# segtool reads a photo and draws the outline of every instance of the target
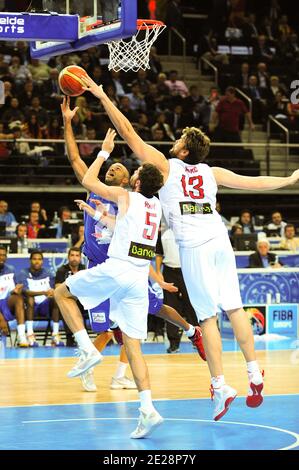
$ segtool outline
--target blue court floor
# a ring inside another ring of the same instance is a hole
[[[253,410],[246,407],[244,397],[237,398],[224,418],[216,423],[211,420],[211,401],[207,399],[193,400],[159,400],[155,402],[158,410],[166,420],[148,439],[134,440],[129,438],[130,432],[137,426],[138,404],[134,402],[118,403],[103,403],[79,405],[37,406],[0,408],[0,449],[12,450],[23,449],[39,449],[116,450],[218,450],[255,449],[259,450],[290,449],[299,449],[299,395],[279,395],[266,397],[264,404],[260,408]]]

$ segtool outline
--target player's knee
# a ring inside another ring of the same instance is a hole
[[[54,298],[57,303],[63,299],[64,297],[68,297],[69,292],[65,284],[60,284],[62,285],[57,286],[54,291]]]

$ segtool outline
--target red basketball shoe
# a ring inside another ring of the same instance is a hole
[[[191,337],[189,338],[198,352],[202,360],[206,361],[206,356],[203,343],[202,336],[202,332],[200,327],[196,325],[195,330],[195,334]]]
[[[248,373],[249,381],[249,386],[248,395],[246,399],[246,405],[249,407],[257,407],[261,405],[263,401],[263,393],[262,395],[263,387],[263,383],[264,371],[259,371],[252,373]]]

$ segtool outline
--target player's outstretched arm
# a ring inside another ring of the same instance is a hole
[[[98,86],[90,77],[82,77],[82,80],[86,85],[85,89],[91,92],[95,96],[100,99],[102,104],[120,136],[125,140],[132,150],[143,163],[150,163],[156,166],[162,173],[165,178],[167,178],[169,170],[169,165],[168,161],[162,153],[153,147],[145,143],[136,132],[128,119],[119,111],[106,94],[103,89],[102,85]]]
[[[116,217],[113,215],[108,213],[104,205],[100,201],[91,199],[91,202],[94,202],[97,206],[96,210],[84,201],[77,199],[73,201],[76,202],[80,210],[82,210],[91,216],[94,220],[99,221],[104,225],[106,226],[113,232],[115,227],[116,221]]]
[[[72,120],[79,108],[77,107],[72,110],[70,108],[70,97],[64,97],[63,102],[61,105],[61,109],[63,117],[64,125],[64,136],[67,148],[67,155],[70,163],[79,182],[82,183],[83,178],[87,170],[87,167],[84,161],[81,159],[78,147],[73,133],[72,124]]]
[[[219,167],[213,167],[212,170],[218,186],[223,186],[235,189],[253,190],[265,190],[273,190],[281,188],[287,186],[295,184],[299,179],[299,170],[294,171],[292,175],[288,177],[276,177],[266,176],[254,177],[250,177],[239,175],[229,170],[224,169]]]
[[[96,159],[88,169],[83,179],[82,184],[85,188],[108,200],[113,201],[117,203],[124,202],[128,205],[129,198],[128,193],[125,189],[119,187],[113,186],[109,186],[101,182],[98,177],[101,168],[103,164],[107,159],[114,148],[114,141],[116,134],[115,130],[109,129],[108,130],[102,145],[102,149],[99,153]]]

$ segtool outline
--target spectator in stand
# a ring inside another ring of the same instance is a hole
[[[278,31],[280,36],[286,36],[287,38],[291,35],[292,31],[292,29],[288,23],[288,16],[286,15],[282,15],[278,22]]]
[[[224,66],[229,64],[229,59],[227,54],[219,53],[218,50],[218,46],[216,37],[213,32],[212,28],[208,28],[205,33],[202,37],[199,44],[198,51],[198,61],[200,57],[208,60],[213,63]],[[203,70],[209,70],[208,66],[203,62]]]
[[[82,123],[78,114],[79,113],[76,113],[73,118],[72,121],[72,127],[74,134],[77,139],[85,139],[86,137],[87,130],[86,129],[86,125]]]
[[[169,72],[169,76],[168,80],[165,81],[165,83],[169,89],[171,96],[175,97],[178,96],[185,98],[189,95],[189,92],[186,84],[182,80],[178,80],[178,72],[175,70],[173,70]]]
[[[0,54],[0,78],[3,82],[3,80],[11,79],[11,77],[9,71],[9,66],[5,60],[4,59],[4,54]]]
[[[268,90],[270,86],[270,78],[267,69],[267,64],[262,62],[260,62],[257,66],[257,70],[256,74],[258,82],[258,87],[263,90],[263,94],[264,93],[266,97],[268,94]]]
[[[119,99],[117,95],[116,94],[116,90],[114,86],[115,85],[109,84],[105,86],[105,91],[107,95],[114,105],[117,107],[119,106]]]
[[[119,71],[111,70],[111,81],[116,90],[116,95],[119,97],[124,96],[126,92],[126,87],[125,82],[122,77],[120,72]]]
[[[82,158],[84,158],[89,157],[93,155],[99,150],[100,150],[100,144],[98,143],[92,143],[88,141],[93,141],[97,140],[97,136],[96,131],[94,128],[87,128],[85,140],[88,142],[84,143],[80,143],[79,146],[79,151]]]
[[[174,142],[175,138],[173,132],[169,124],[167,124],[166,119],[166,114],[164,113],[159,113],[156,118],[156,122],[154,124],[151,128],[152,135],[157,128],[165,130],[164,131],[164,134],[167,136],[168,140],[173,140]]]
[[[36,84],[42,85],[44,81],[48,80],[50,77],[50,73],[51,67],[44,62],[42,62],[37,59],[31,59],[31,64],[28,65],[28,68],[32,76],[33,82],[38,83]]]
[[[122,96],[120,99],[120,110],[131,123],[135,123],[138,122],[138,114],[132,109],[130,99],[127,97],[129,96]]]
[[[41,205],[39,201],[32,201],[30,205],[30,211],[38,212],[39,216],[39,223],[46,226],[49,225],[49,221],[46,210],[45,209],[41,207]]]
[[[39,223],[39,218],[40,216],[38,211],[33,211],[32,209],[29,214],[29,220],[27,226],[28,238],[29,238],[33,239],[38,238],[38,234],[40,229],[45,227],[45,225]]]
[[[151,131],[149,127],[149,122],[147,114],[143,113],[140,113],[138,117],[138,123],[135,124],[135,128],[138,134],[142,140],[147,141],[151,141],[152,137]]]
[[[163,128],[159,128],[159,127],[155,129],[152,134],[152,140],[156,142],[167,142],[168,140]],[[168,153],[168,147],[165,145],[161,145],[155,144],[155,148],[158,148],[160,152],[167,156]]]
[[[277,48],[278,49],[277,54],[280,66],[287,66],[292,69],[292,73],[296,73],[295,62],[295,58],[293,48],[290,42],[290,38],[289,36],[285,34],[281,34],[281,35],[278,41]]]
[[[81,251],[79,247],[72,246],[68,252],[68,262],[59,268],[56,273],[55,280],[55,288],[61,284],[70,276],[75,274],[79,271],[85,269],[85,266],[81,262]],[[63,319],[65,334],[66,332],[66,347],[72,347],[76,346],[76,344],[72,333]],[[84,310],[81,304],[77,302],[83,316]]]
[[[44,129],[46,125],[47,126],[49,120],[49,116],[47,112],[41,105],[40,99],[38,96],[34,96],[31,101],[31,105],[30,106],[26,108],[26,117],[27,119],[33,114],[37,116],[39,126]]]
[[[19,56],[15,55],[13,57],[12,55],[11,63],[9,67],[9,72],[14,81],[17,86],[22,85],[27,81],[25,80],[31,80],[32,78],[31,74],[27,66],[23,65],[21,65],[21,61]]]
[[[34,347],[38,346],[34,333],[33,326],[34,317],[39,316],[47,317],[51,316],[52,320],[52,337],[51,346],[63,346],[59,336],[59,312],[58,308],[54,302],[54,278],[48,270],[43,267],[43,256],[42,252],[35,250],[30,255],[30,267],[22,270],[18,276],[18,280],[23,286],[23,291],[27,308],[27,319],[26,323],[27,331],[27,337],[29,346]]]
[[[252,220],[252,216],[251,212],[247,210],[243,210],[240,215],[240,216],[239,220],[236,223],[236,225],[240,225],[243,229],[243,233],[246,234],[255,233],[254,225],[253,224]]]
[[[58,211],[59,221],[57,225],[56,238],[63,238],[63,223],[71,219],[71,213],[70,209],[66,206],[61,206]]]
[[[250,68],[249,63],[247,62],[243,62],[241,65],[241,69],[239,74],[237,74],[235,84],[236,82],[236,86],[243,89],[249,86]]]
[[[150,89],[151,82],[147,77],[147,71],[140,69],[137,73],[137,78],[133,81],[132,86],[136,84],[139,86],[140,93],[144,95],[146,95],[149,91],[149,87]]]
[[[11,226],[17,224],[16,218],[12,212],[8,211],[8,203],[4,200],[0,200],[0,222],[5,222],[6,226]]]
[[[189,127],[193,127],[200,128],[206,132],[208,131],[209,127],[210,114],[209,107],[203,107],[198,103],[193,103],[190,107],[190,111],[186,113],[185,112],[184,118],[185,122]]]
[[[278,236],[282,237],[284,236],[285,228],[287,224],[286,222],[282,220],[282,216],[280,212],[278,211],[274,211],[271,215],[271,221],[266,227],[267,231],[269,232],[273,231],[272,237],[273,236]]]
[[[23,223],[18,224],[16,228],[17,246],[17,250],[19,254],[22,254],[23,253],[25,237],[27,238],[28,236],[28,229],[26,223],[22,222]]]
[[[197,85],[192,85],[189,90],[189,96],[184,99],[183,104],[184,110],[185,112],[189,112],[193,109],[193,105],[198,105],[198,106],[197,110],[203,114],[204,115],[210,115],[210,112],[209,105],[204,97],[200,93],[199,89]]]
[[[254,131],[254,126],[251,114],[242,100],[236,98],[236,91],[234,87],[228,87],[225,93],[225,97],[221,99],[212,117],[210,127],[211,133],[215,130],[218,122],[218,127],[215,134],[215,139],[220,142],[241,142],[240,129],[240,118],[245,115],[248,121],[250,128]]]
[[[82,249],[84,242],[84,223],[78,223],[75,228],[72,234],[72,246],[82,250]]]
[[[4,95],[3,100],[5,104],[6,105],[0,105],[0,109],[6,109],[10,104],[11,99],[14,97],[13,90],[13,85],[10,81],[6,80],[5,82],[4,80]]]
[[[57,106],[62,102],[63,95],[58,83],[59,70],[56,68],[51,68],[49,74],[49,79],[44,82],[42,89],[43,98],[43,103],[47,109],[54,112],[57,110]]]
[[[274,42],[277,37],[278,33],[277,28],[277,23],[272,23],[269,17],[265,17],[262,22],[260,30],[261,34],[265,36],[269,41]]]
[[[288,92],[284,84],[280,82],[280,80],[278,76],[271,76],[270,81],[269,93],[269,97],[268,99],[269,103],[273,102],[275,99],[277,92],[279,92],[286,96]]]
[[[35,86],[34,85],[32,80],[27,80],[23,86],[18,89],[17,95],[20,105],[22,109],[26,108],[30,108],[28,107],[32,105],[31,104],[33,97],[37,95],[37,87]]]
[[[267,44],[267,40],[266,36],[262,35],[261,34],[258,38],[258,42],[257,43],[253,48],[253,57],[255,62],[263,62],[267,63],[267,64],[272,62],[274,58],[274,55],[270,49]]]
[[[24,301],[22,295],[22,291],[23,285],[17,282],[14,268],[6,264],[7,258],[7,248],[3,246],[0,246],[0,283],[1,287],[0,292],[0,333],[6,336],[9,334],[8,322],[17,319],[17,341],[18,347],[28,347],[28,344],[25,333],[25,316]]]
[[[147,109],[147,113],[150,115],[156,112],[160,112],[166,109],[169,101],[169,90],[167,86],[165,85],[166,89],[166,93],[159,89],[157,84],[151,84],[149,89],[149,93],[145,96],[145,100]]]
[[[244,18],[244,23],[242,27],[242,31],[244,40],[246,45],[250,46],[256,44],[259,34],[258,29],[256,25],[256,18],[255,14],[252,13],[247,15]]]
[[[85,96],[78,96],[75,101],[75,106],[79,108],[77,112],[81,122],[84,123],[86,122],[89,117],[91,112],[90,108],[88,104]]]
[[[12,97],[10,101],[10,104],[4,112],[2,116],[2,119],[4,123],[8,124],[15,121],[19,121],[24,122],[25,118],[24,113],[21,111],[18,98],[14,97]]]
[[[260,122],[264,121],[266,112],[266,98],[267,96],[265,90],[258,86],[258,80],[256,75],[251,75],[249,79],[249,83],[248,87],[243,89],[246,95],[252,100],[253,108],[253,118],[255,122]]]
[[[24,133],[26,138],[33,139],[41,139],[45,138],[45,134],[46,128],[42,128],[39,124],[38,122],[38,118],[36,114],[31,114],[25,122],[24,127]]]
[[[181,104],[177,104],[174,108],[173,112],[170,112],[167,119],[176,136],[180,134],[185,126],[186,122],[185,121],[185,117],[183,113],[183,108]]]
[[[285,250],[294,251],[294,252],[299,250],[299,237],[296,237],[295,225],[291,224],[286,224],[284,230],[284,239],[283,237],[279,246],[279,249]]]
[[[279,0],[271,0],[271,2],[268,14],[267,15],[269,18],[272,24],[277,23],[278,20],[280,15],[281,9],[281,7],[279,3]]]
[[[131,88],[131,92],[125,95],[130,99],[131,109],[134,111],[141,112],[145,112],[146,110],[146,104],[144,99],[144,95],[141,93],[139,85],[137,83],[133,84]]]
[[[84,51],[81,55],[81,60],[78,65],[83,68],[85,69],[88,74],[88,75],[92,76],[94,67],[96,64],[92,59],[88,51]]]
[[[269,252],[270,248],[270,244],[268,240],[266,239],[261,239],[257,241],[257,249],[254,253],[249,256],[249,268],[270,268],[268,267],[276,268],[280,268],[282,265],[282,263],[278,262],[277,256],[274,254]]]
[[[235,251],[237,250],[236,245],[236,239],[238,235],[243,235],[243,228],[241,225],[237,224],[236,224],[231,227],[230,238],[231,244],[233,248],[234,252]]]
[[[47,139],[62,139],[63,135],[62,124],[58,116],[51,116],[49,120],[49,122],[48,126],[45,131],[45,135]]]
[[[150,50],[149,61],[151,78],[153,78],[157,77],[160,72],[161,74],[162,69],[162,65],[161,64],[160,59],[157,53],[157,48],[154,46],[152,46]]]
[[[289,112],[288,101],[284,95],[279,91],[278,91],[275,96],[275,101],[270,104],[269,109],[269,114],[273,115],[277,120],[281,121],[284,125],[288,125],[287,119],[288,121]]]
[[[210,120],[213,113],[216,109],[220,101],[220,96],[219,89],[216,87],[211,87],[209,96],[207,96],[206,100],[210,108]]]

